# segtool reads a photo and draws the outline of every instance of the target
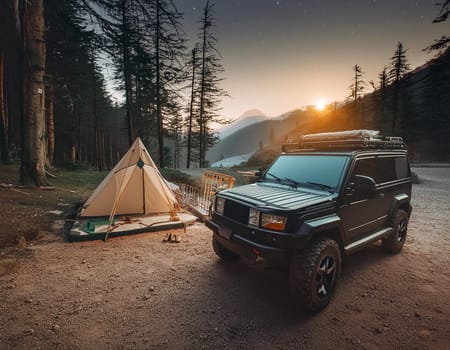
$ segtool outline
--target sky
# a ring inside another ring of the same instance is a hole
[[[221,54],[225,72],[222,86],[231,96],[223,99],[221,115],[228,119],[235,119],[248,110],[257,108],[269,116],[277,116],[294,109],[316,104],[321,100],[327,103],[344,100],[349,93],[352,76],[352,67],[356,64],[360,65],[365,73],[363,79],[367,82],[371,80],[378,81],[378,75],[389,62],[399,41],[408,49],[407,56],[412,70],[434,57],[422,51],[425,47],[444,34],[450,34],[450,22],[432,24],[439,11],[434,0],[305,0],[301,1],[287,0],[214,0],[213,16],[216,20],[217,47]],[[206,0],[172,0],[184,16],[183,25],[192,47],[199,29],[198,19],[201,15]],[[369,92],[373,89],[368,84],[365,92]]]

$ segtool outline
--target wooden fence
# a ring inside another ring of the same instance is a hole
[[[215,194],[219,191],[233,187],[235,180],[234,176],[210,171],[203,171],[199,187],[185,184],[180,184],[181,198],[182,203],[187,206],[202,219],[208,215],[210,206],[212,204]]]

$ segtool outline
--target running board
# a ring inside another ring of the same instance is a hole
[[[344,250],[346,254],[350,254],[368,244],[376,241],[394,232],[394,230],[392,227],[388,227],[381,230],[377,231],[372,234],[352,243],[344,247]]]

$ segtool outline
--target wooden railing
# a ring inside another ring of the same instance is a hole
[[[233,187],[235,180],[234,176],[210,171],[203,171],[199,187],[197,186],[182,184],[180,185],[181,195],[181,200],[183,204],[188,206],[195,212],[204,217],[208,215],[210,206],[212,203],[215,194],[219,191]]]

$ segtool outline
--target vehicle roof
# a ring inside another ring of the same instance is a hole
[[[354,157],[359,155],[382,154],[387,154],[406,155],[408,150],[402,149],[374,149],[342,150],[343,149],[335,150],[324,150],[304,149],[301,150],[297,150],[288,152],[282,152],[281,154],[291,155],[292,154],[301,154],[336,155],[343,155],[350,156]]]
[[[379,131],[367,130],[354,130],[348,131],[302,135],[298,141],[284,143],[282,146],[282,151],[288,153],[307,151],[311,151],[318,152],[322,151],[327,152],[345,151],[349,152],[358,151],[366,151],[371,150],[376,153],[385,151],[406,150],[406,146],[401,137],[383,137],[378,135]]]

